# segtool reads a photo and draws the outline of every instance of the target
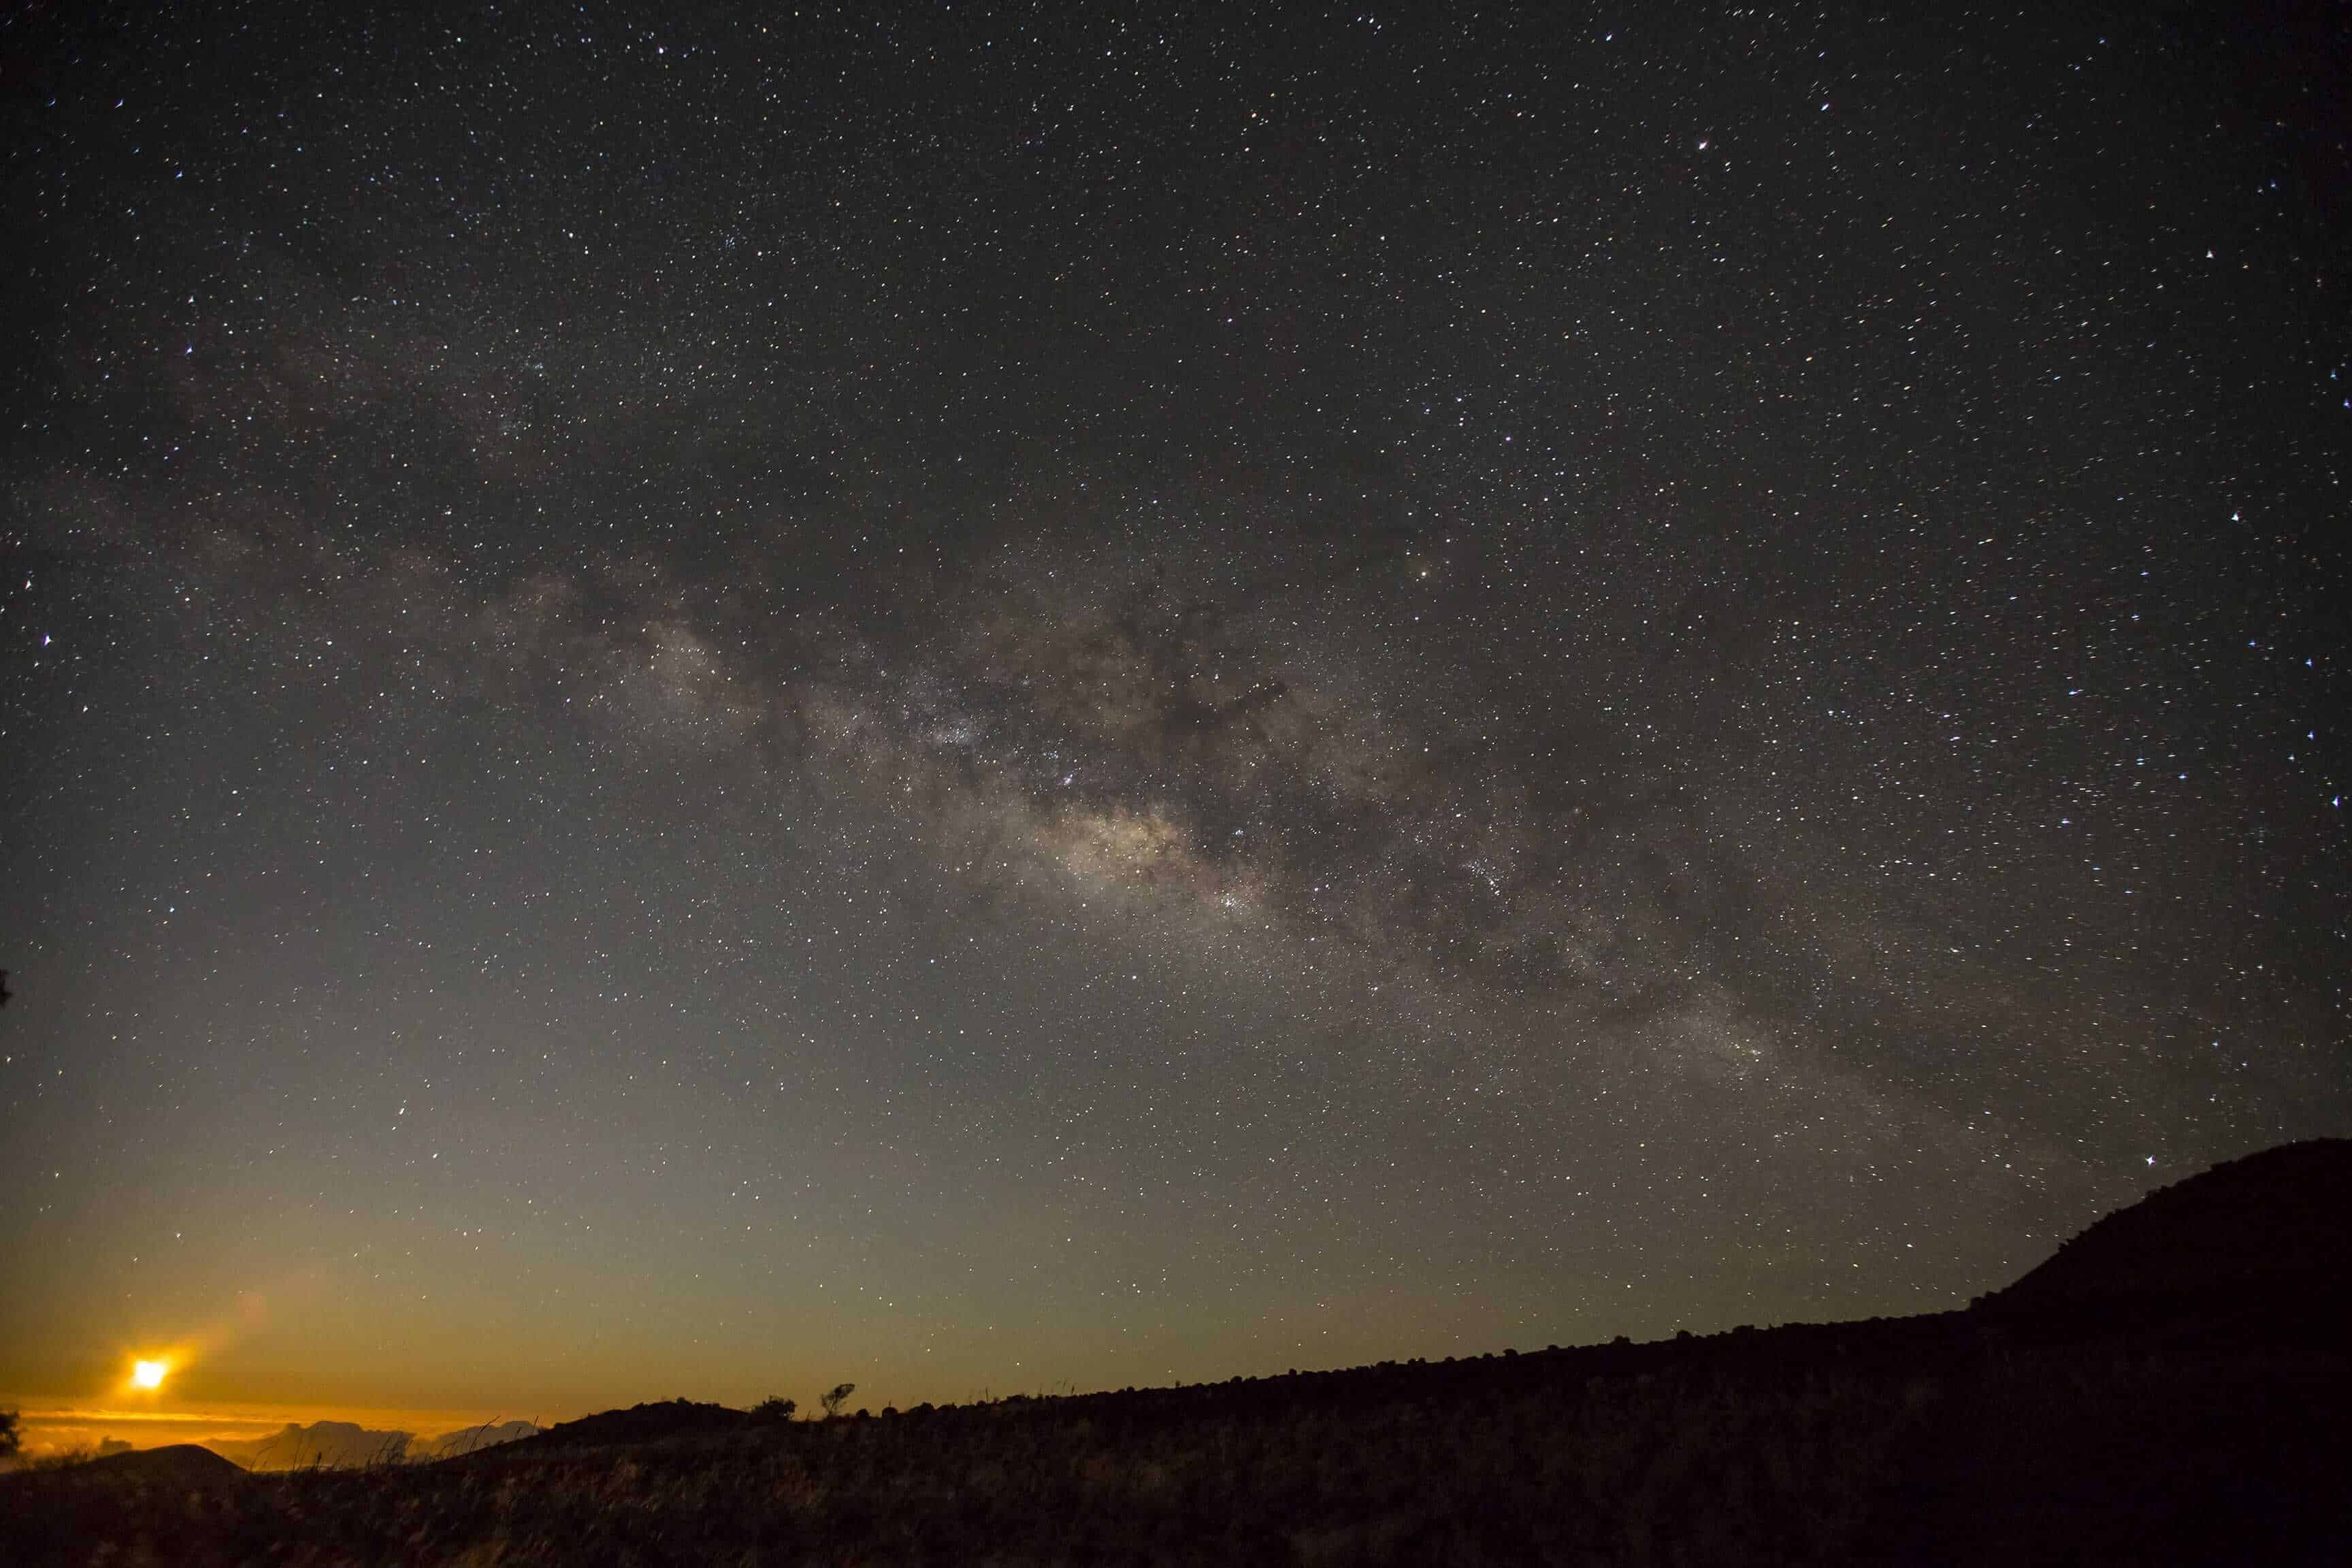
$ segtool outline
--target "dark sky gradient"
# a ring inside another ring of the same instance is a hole
[[[807,7],[789,19],[691,5],[351,16],[344,7],[21,10],[7,26],[0,713],[0,1399],[110,1400],[133,1349],[179,1347],[178,1399],[561,1414],[676,1394],[737,1402],[856,1379],[864,1403],[1153,1382],[1959,1305],[2147,1187],[2286,1138],[2352,1132],[2342,637],[2352,352],[2342,14],[2331,8],[2025,7],[1398,14]]]

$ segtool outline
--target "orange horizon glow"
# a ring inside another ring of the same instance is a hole
[[[185,1409],[158,1408],[146,1390],[136,1400],[121,1404],[31,1400],[0,1395],[0,1410],[20,1406],[26,1457],[38,1458],[94,1449],[105,1439],[116,1439],[141,1449],[182,1443],[231,1450],[290,1426],[306,1426],[320,1421],[345,1422],[374,1431],[405,1431],[422,1440],[509,1420],[529,1420],[544,1426],[590,1412],[567,1406],[553,1412],[511,1407],[379,1407],[328,1404],[205,1403]]]

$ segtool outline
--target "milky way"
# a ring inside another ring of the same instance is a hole
[[[676,10],[370,26],[253,9],[142,26],[38,18],[10,135],[5,707],[0,1247],[40,1279],[0,1310],[0,1398],[90,1398],[125,1346],[204,1342],[183,1384],[212,1398],[555,1412],[677,1393],[738,1400],[855,1377],[880,1398],[1131,1383],[1960,1303],[2147,1185],[2283,1138],[2347,1131],[2341,647],[2345,170],[2316,123],[2326,52],[2146,20],[1382,19],[1223,25],[957,12],[762,22]]]

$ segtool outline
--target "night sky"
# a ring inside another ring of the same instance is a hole
[[[856,1381],[858,1405],[1139,1384],[1953,1307],[2009,1281],[2099,1213],[2228,1156],[2352,1127],[2345,475],[2352,455],[2352,183],[2340,10],[2141,6],[1270,10],[591,5],[478,9],[25,6],[7,21],[0,342],[0,1404],[57,1411],[389,1410],[551,1417],[673,1394],[737,1403]],[[139,1354],[174,1362],[162,1391],[124,1389]]]

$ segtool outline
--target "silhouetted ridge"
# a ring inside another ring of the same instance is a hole
[[[2302,1311],[2326,1301],[2352,1298],[2352,1140],[2329,1139],[2284,1145],[2220,1165],[2156,1192],[2101,1219],[2060,1247],[2051,1258],[1984,1303],[1996,1310],[2066,1310],[2099,1305],[2184,1306],[2233,1302],[2250,1308],[2285,1306]]]
[[[234,1462],[197,1444],[180,1444],[107,1455],[80,1468],[93,1476],[104,1475],[126,1478],[182,1489],[231,1484],[244,1480],[247,1472]]]
[[[750,1424],[751,1417],[745,1412],[713,1404],[698,1404],[680,1399],[603,1412],[553,1426],[524,1443],[540,1447],[593,1447],[655,1442],[666,1438],[734,1431]]]

